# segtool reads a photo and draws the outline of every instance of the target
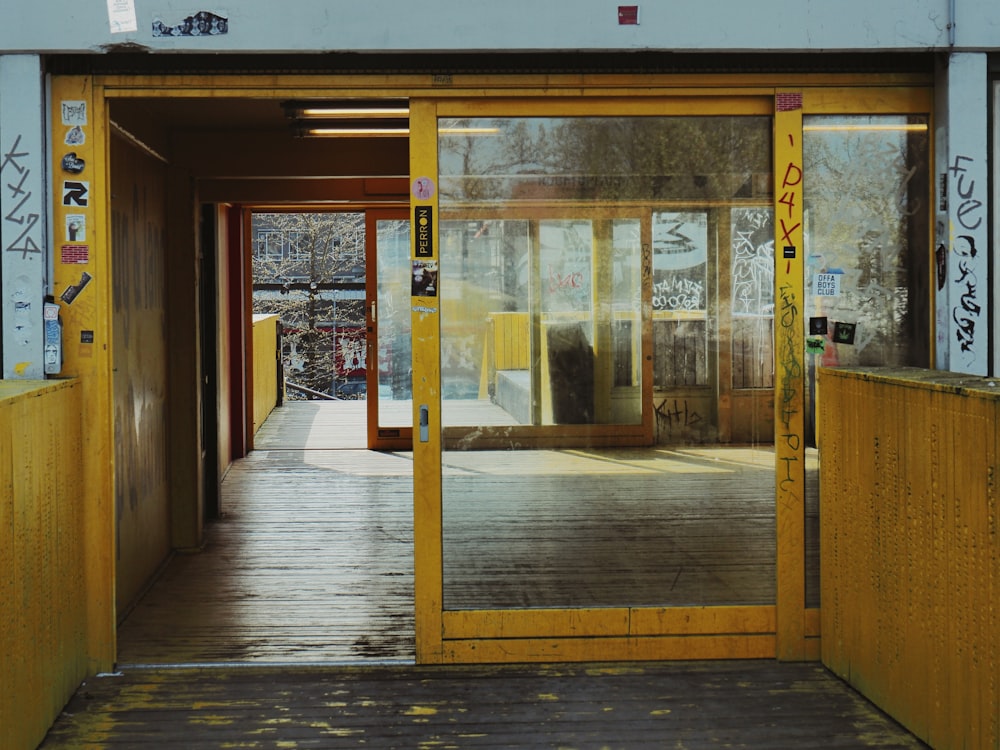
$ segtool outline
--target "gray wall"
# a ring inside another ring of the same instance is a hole
[[[137,30],[112,33],[106,3],[50,0],[43,2],[4,2],[0,8],[0,51],[67,52],[104,52],[109,45],[132,44],[158,51],[238,52],[551,50],[664,49],[676,51],[805,50],[919,50],[934,48],[996,49],[1000,43],[1000,4],[992,0],[762,0],[751,2],[716,0],[678,3],[640,2],[639,25],[619,25],[618,3],[601,0],[550,1],[434,0],[418,3],[395,0],[366,0],[352,3],[310,0],[277,3],[272,0],[243,0],[220,7],[167,0],[134,0]],[[172,28],[202,9],[228,18],[227,34],[202,36],[152,36],[154,20]]]

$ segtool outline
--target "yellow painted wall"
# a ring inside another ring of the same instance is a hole
[[[277,360],[280,355],[277,350],[277,329],[279,315],[253,315],[253,433],[255,434],[277,404],[278,394]]]
[[[171,552],[171,524],[167,370],[165,270],[166,218],[165,212],[166,176],[164,165],[121,138],[111,138],[111,204],[113,299],[115,467],[115,511],[117,584],[116,603],[119,616],[124,615]]]
[[[81,445],[81,387],[78,381],[0,381],[0,748],[35,748],[88,671],[87,630],[88,589],[86,584],[84,518],[86,512]]]
[[[1000,684],[1000,629],[997,624],[1000,553],[998,501],[1000,468],[1000,381],[915,369],[911,370],[821,371],[819,384],[821,467],[822,658],[826,665],[935,748],[1000,748]]]

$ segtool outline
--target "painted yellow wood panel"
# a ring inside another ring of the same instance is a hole
[[[737,659],[775,658],[775,635],[742,636],[677,636],[622,638],[582,638],[548,639],[543,638],[458,640],[445,642],[443,658],[445,663],[493,663],[587,661]]]
[[[81,386],[76,380],[0,384],[0,633],[0,726],[10,747],[35,747],[88,670],[86,633],[88,597],[83,574],[85,563],[83,528],[85,512],[80,443]]]
[[[1000,465],[998,431],[1000,427],[1000,381],[918,370],[821,371],[820,434],[824,453],[821,474],[822,657],[825,664],[934,747],[997,747],[1000,742],[997,674],[1000,669],[996,615],[1000,549],[996,478]]]
[[[444,612],[444,639],[450,639],[556,637],[658,636],[662,635],[775,634],[775,608],[771,606],[721,606],[715,607],[612,608],[555,610],[545,609],[466,611]]]
[[[88,600],[87,651],[91,673],[113,669],[115,652],[114,453],[114,418],[112,406],[112,299],[108,191],[108,135],[104,97],[88,76],[55,76],[51,86],[51,113],[53,153],[52,175],[62,176],[61,159],[66,152],[72,150],[90,166],[79,178],[89,181],[87,205],[64,205],[64,181],[54,178],[52,202],[54,229],[54,289],[63,323],[64,359],[63,376],[79,377],[81,412],[81,432],[77,450],[85,457],[76,481],[83,490],[79,500],[87,511],[83,516],[84,578]],[[62,247],[68,244],[86,246],[86,262],[81,263],[79,254],[63,254]],[[84,125],[67,124],[81,119],[81,105],[86,109]],[[76,108],[64,118],[63,104]],[[80,135],[73,132],[74,127],[81,127]]]
[[[637,636],[660,635],[666,633],[682,635],[746,633],[751,634],[774,634],[776,629],[776,614],[774,606],[720,606],[716,607],[683,607],[634,609],[632,613],[630,634]]]
[[[253,350],[253,433],[255,434],[274,408],[278,400],[279,390],[277,370],[280,353],[277,349],[279,315],[254,315],[252,342]]]
[[[803,306],[804,300],[802,128],[802,93],[794,90],[778,90],[775,95],[774,153],[775,265],[775,429],[777,528],[778,547],[777,564],[777,641],[779,659],[807,659],[805,647],[805,528],[804,524],[805,478],[804,399],[805,387]]]
[[[440,297],[412,296],[411,301],[412,360],[413,376],[414,531],[415,619],[417,661],[432,663],[441,661],[443,592],[442,567],[441,398],[439,390],[440,376]],[[413,179],[426,178],[437,184],[437,116],[435,103],[426,100],[411,102],[410,113],[410,168]],[[411,226],[411,260],[426,263],[437,262],[437,193],[435,189],[430,199],[414,201],[410,209],[421,216]]]
[[[464,611],[450,611],[443,613],[444,639],[453,640],[485,638],[572,637],[589,636],[593,637],[622,636],[629,634],[629,610],[625,608],[604,608],[600,609],[543,609]]]
[[[852,88],[830,86],[803,89],[804,110],[810,114],[837,114],[845,112],[845,101],[849,101],[856,112],[897,114],[904,113],[929,113],[933,111],[933,90],[927,87],[915,88],[890,88],[886,87]]]
[[[166,74],[145,76],[139,81],[132,75],[106,75],[96,78],[99,84],[113,90],[115,96],[139,98],[182,94],[187,97],[216,98],[227,95],[251,98],[272,98],[277,90],[282,91],[282,98],[298,99],[355,97],[360,93],[367,97],[405,97],[423,94],[441,99],[471,97],[480,100],[486,96],[501,97],[542,96],[605,97],[638,91],[648,97],[667,93],[695,97],[744,94],[767,96],[775,86],[818,87],[849,87],[878,85],[889,87],[931,86],[934,76],[922,73],[871,74],[863,73],[799,73],[782,71],[774,73],[736,74],[604,74],[574,73],[512,76],[508,74],[448,74],[342,75],[318,85],[315,75],[211,75],[199,76]]]

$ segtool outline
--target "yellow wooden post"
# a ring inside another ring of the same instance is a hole
[[[802,92],[777,90],[775,100],[774,194],[775,220],[775,371],[776,375],[775,422],[777,546],[777,657],[786,660],[817,658],[805,638],[805,532],[804,519],[805,481],[804,392],[805,387],[803,306],[804,302],[802,124]]]
[[[87,601],[87,646],[90,672],[112,669],[116,653],[115,603],[113,442],[114,432],[112,392],[112,298],[108,188],[108,132],[103,91],[95,89],[92,78],[85,76],[55,77],[52,82],[53,222],[54,289],[63,323],[63,376],[79,377],[82,388],[82,453],[83,523],[85,572],[84,579]]]
[[[411,243],[411,259],[415,293],[411,298],[414,485],[414,545],[416,654],[418,663],[440,662],[442,658],[442,620],[443,598],[442,542],[440,355],[439,346],[441,291],[437,282],[430,286],[416,283],[418,273],[421,280],[438,273],[437,115],[435,102],[413,99],[410,109]]]

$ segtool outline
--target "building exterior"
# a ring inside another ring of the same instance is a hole
[[[366,308],[370,447],[414,450],[417,518],[417,657],[428,662],[531,657],[544,644],[551,658],[595,658],[599,633],[602,658],[679,658],[679,622],[700,637],[698,657],[819,658],[819,603],[803,570],[808,539],[807,464],[816,446],[815,369],[824,366],[911,366],[981,377],[997,375],[995,283],[1000,95],[1000,6],[986,0],[705,2],[686,4],[367,2],[344,8],[310,0],[289,7],[254,0],[229,9],[123,1],[88,7],[61,2],[13,5],[0,11],[0,333],[4,382],[71,378],[79,394],[83,462],[79,501],[87,509],[84,639],[72,678],[113,666],[115,613],[128,607],[171,550],[197,547],[227,464],[253,447],[246,407],[250,272],[249,209],[348,208],[365,216]],[[523,448],[664,445],[764,445],[773,450],[777,577],[773,599],[705,611],[703,603],[666,615],[653,606],[629,608],[623,620],[565,605],[488,613],[448,610],[442,572],[442,453],[459,446],[493,448],[514,443]],[[467,401],[501,408],[512,419],[500,430],[462,421],[458,407]],[[406,424],[379,421],[382,399],[414,402]],[[306,110],[326,109],[318,124]]]

